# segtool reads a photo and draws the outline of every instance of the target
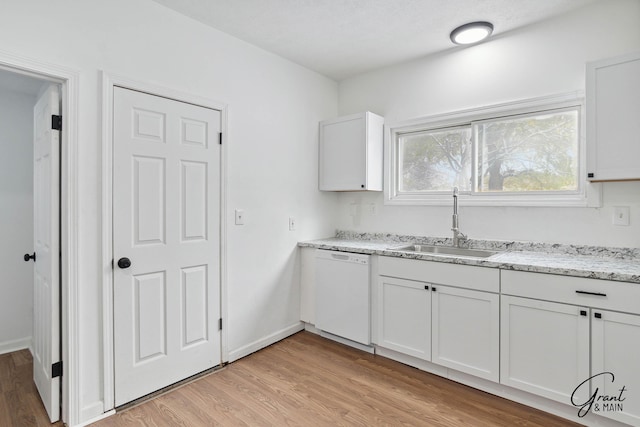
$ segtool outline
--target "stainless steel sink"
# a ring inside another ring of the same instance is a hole
[[[464,257],[483,258],[487,258],[498,253],[497,251],[492,251],[476,249],[459,248],[447,246],[441,246],[423,245],[413,244],[405,246],[391,248],[389,249],[400,251],[423,253],[426,253],[443,256],[455,256]]]

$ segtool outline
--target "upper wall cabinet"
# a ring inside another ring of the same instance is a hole
[[[587,64],[586,94],[587,110],[587,179],[595,181],[640,180],[640,109],[640,52]]]
[[[320,122],[319,139],[319,189],[323,191],[383,191],[383,132],[384,118],[370,112],[365,112]]]

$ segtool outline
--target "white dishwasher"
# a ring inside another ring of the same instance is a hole
[[[370,255],[357,254],[317,249],[316,257],[316,328],[329,333],[366,345],[370,345]]]

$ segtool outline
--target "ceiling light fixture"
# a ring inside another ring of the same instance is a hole
[[[473,44],[485,39],[493,32],[493,23],[482,21],[465,24],[453,30],[450,35],[450,38],[453,43],[460,45],[464,45]]]

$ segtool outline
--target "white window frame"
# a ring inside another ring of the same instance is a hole
[[[513,116],[541,113],[550,110],[578,108],[578,155],[579,159],[578,172],[578,190],[569,192],[465,192],[460,194],[460,203],[466,206],[527,206],[556,207],[601,207],[601,185],[590,183],[586,180],[585,105],[583,91],[507,103],[426,117],[385,125],[384,146],[385,151],[384,174],[385,178],[384,201],[385,205],[431,205],[438,206],[451,204],[451,195],[447,192],[399,192],[398,136],[408,133],[464,126],[473,126],[474,122],[492,121]],[[474,158],[473,173],[476,167]]]

